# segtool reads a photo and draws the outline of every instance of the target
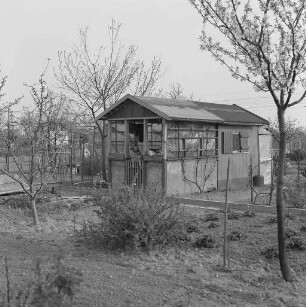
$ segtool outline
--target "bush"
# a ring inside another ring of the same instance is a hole
[[[243,214],[243,217],[255,217],[256,215],[256,213],[252,211],[247,210],[247,212],[246,210]]]
[[[246,235],[236,230],[233,231],[228,235],[228,239],[231,241],[239,241],[247,237],[246,236]]]
[[[280,257],[279,256],[277,247],[273,246],[268,246],[270,247],[267,247],[261,251],[261,256],[262,254],[265,258],[269,259],[276,258]]]
[[[204,235],[203,237],[199,238],[195,241],[194,246],[197,248],[212,248],[216,246],[216,241],[214,237],[210,235]]]
[[[302,193],[302,189],[301,184],[297,181],[295,181],[292,187],[285,187],[283,191],[284,200],[286,203],[287,204],[297,208],[303,208],[304,205],[306,201],[305,195]]]
[[[212,212],[214,213],[209,213],[205,218],[206,223],[208,221],[218,221],[219,219],[219,218],[216,212]]]
[[[239,214],[236,212],[230,209],[227,209],[227,219],[231,220],[232,219],[237,219],[238,221],[239,217]],[[225,209],[222,209],[218,210],[218,212],[223,214],[225,213]]]
[[[299,159],[302,160],[306,159],[306,152],[302,150],[298,149],[296,150],[295,150],[287,154],[287,158],[288,158],[292,161],[298,162]]]
[[[302,251],[306,250],[306,246],[305,242],[300,238],[298,237],[294,237],[292,238],[291,238],[289,243],[287,244],[287,248],[293,250],[297,250]]]
[[[99,208],[95,212],[99,220],[98,222],[92,222],[84,226],[81,235],[85,236],[88,242],[97,245],[103,245],[112,248],[135,249],[139,248],[149,250],[158,245],[172,244],[178,241],[182,238],[186,237],[186,228],[187,216],[182,208],[179,204],[167,200],[161,191],[156,187],[149,187],[145,190],[139,190],[135,191],[126,187],[118,191],[112,193],[99,204]]]
[[[289,238],[293,237],[297,235],[297,232],[294,230],[289,228],[289,229],[286,230],[285,235],[288,239]]]
[[[189,233],[196,233],[200,231],[200,228],[199,223],[197,219],[194,218],[187,221],[186,226],[186,231]]]
[[[231,210],[228,214],[227,218],[230,220],[239,220],[239,213],[232,211]]]
[[[301,226],[300,231],[302,232],[306,232],[306,225],[302,225],[304,226]]]
[[[7,256],[5,260],[6,282],[7,286],[6,292],[3,296],[3,301],[0,300],[0,306],[6,307],[13,306],[21,306],[54,307],[52,306],[65,307],[72,306],[75,293],[77,288],[82,280],[82,274],[78,269],[66,265],[63,258],[60,254],[51,265],[43,265],[41,261],[37,261],[34,270],[33,268],[34,277],[34,281],[28,281],[27,284],[19,285],[15,288],[12,288],[11,281],[10,270]]]
[[[220,225],[218,223],[212,222],[206,227],[210,229],[218,228]]]
[[[31,209],[31,205],[28,196],[24,194],[21,194],[17,195],[11,195],[10,197],[4,198],[1,202],[1,204],[11,208],[14,209]]]
[[[268,216],[270,217],[266,218],[265,223],[268,224],[273,224],[277,223],[277,217],[275,216]]]
[[[296,217],[288,212],[288,213],[285,214],[285,219],[290,220],[292,221],[296,219]]]

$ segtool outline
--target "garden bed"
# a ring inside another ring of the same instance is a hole
[[[13,286],[29,280],[36,257],[46,261],[60,253],[66,256],[68,264],[83,270],[83,280],[75,298],[75,306],[229,306],[304,306],[306,299],[306,279],[305,250],[294,249],[294,244],[289,250],[289,260],[296,282],[284,283],[280,275],[278,258],[275,258],[277,230],[274,216],[258,214],[254,216],[240,212],[231,215],[228,226],[231,235],[230,252],[230,271],[222,267],[222,223],[223,215],[221,211],[193,208],[185,209],[195,218],[189,229],[189,239],[177,246],[157,248],[147,253],[138,252],[134,253],[121,251],[113,252],[88,246],[77,236],[77,231],[82,229],[85,222],[96,218],[94,204],[87,198],[62,199],[54,196],[43,198],[37,204],[41,225],[34,228],[29,210],[18,206],[0,205],[0,257],[8,255],[11,274],[11,281]],[[305,239],[306,219],[294,217],[286,218],[287,243],[294,237]],[[209,248],[195,247],[193,241],[210,235],[216,241]],[[1,289],[5,289],[4,266],[1,266],[0,283]],[[82,196],[79,189],[72,194]],[[87,195],[89,190],[83,192]]]

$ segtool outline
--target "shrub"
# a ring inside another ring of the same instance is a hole
[[[239,220],[239,213],[232,211],[231,210],[228,214],[227,218],[230,220]]]
[[[285,214],[285,219],[290,220],[292,221],[296,219],[296,217],[288,212],[289,213]]]
[[[285,187],[283,191],[284,200],[286,203],[287,204],[297,208],[303,208],[304,204],[306,201],[305,195],[302,192],[302,188],[300,183],[296,180],[291,187]]]
[[[12,195],[9,197],[3,199],[1,203],[1,204],[14,209],[31,209],[31,207],[28,196],[24,194],[20,194],[18,195]]]
[[[291,161],[295,161],[297,162],[298,160],[302,160],[306,159],[306,152],[299,149],[298,149],[296,150],[295,150],[287,154],[287,159],[288,157]]]
[[[85,236],[88,242],[98,245],[103,245],[112,248],[135,249],[139,248],[149,250],[158,245],[171,244],[178,241],[182,238],[186,237],[186,225],[187,217],[183,209],[179,204],[167,200],[162,192],[156,187],[149,187],[145,190],[133,190],[126,187],[118,191],[110,193],[109,197],[99,204],[99,208],[95,212],[98,218],[98,222],[92,222],[84,225],[81,235]]]
[[[239,241],[247,237],[246,236],[246,235],[236,230],[233,231],[228,235],[228,239],[231,241]]]
[[[302,232],[306,232],[306,225],[302,225],[304,226],[301,226],[300,231]]]
[[[278,258],[279,256],[278,252],[277,247],[273,246],[268,246],[270,247],[267,247],[261,251],[261,256],[262,254],[265,258],[270,259],[274,258]]]
[[[232,209],[227,209],[227,218],[231,220],[232,219],[236,219],[238,220],[239,218],[239,214],[237,212],[230,210]],[[218,210],[219,212],[223,214],[225,213],[225,209],[222,209]]]
[[[243,217],[255,217],[256,215],[256,213],[252,211],[247,210],[247,212],[246,210],[243,214]]]
[[[211,235],[205,235],[200,238],[199,238],[195,241],[194,246],[197,248],[212,248],[216,246],[216,242],[215,238]]]
[[[275,216],[269,216],[269,217],[265,219],[265,223],[268,224],[273,224],[277,223],[277,217]]]
[[[209,213],[205,218],[206,223],[208,221],[218,221],[219,219],[218,214],[215,212],[211,213]]]
[[[220,225],[218,223],[212,222],[206,227],[210,229],[218,228]]]
[[[82,273],[77,269],[66,265],[63,258],[60,254],[51,265],[43,265],[41,261],[37,261],[34,270],[33,268],[34,277],[34,281],[29,281],[25,284],[16,286],[16,290],[12,286],[7,256],[5,259],[6,283],[7,287],[6,292],[3,296],[3,301],[0,300],[0,306],[24,306],[51,307],[55,306],[62,307],[67,306],[72,306],[73,301],[76,290],[82,280]]]
[[[189,219],[191,220],[187,221],[186,226],[186,230],[188,233],[192,233],[195,232],[195,233],[200,231],[199,223],[197,219]]]
[[[36,264],[36,268],[35,273],[36,279],[34,283],[33,292],[32,306],[68,306],[72,303],[77,286],[81,283],[82,275],[80,271],[73,267],[70,267],[65,264],[62,256],[58,256],[52,265],[48,269],[47,267],[43,269],[39,260]]]
[[[294,230],[289,228],[289,229],[286,230],[285,235],[287,238],[290,238],[297,235],[297,232]]]
[[[295,250],[303,251],[306,250],[306,246],[305,242],[300,238],[298,237],[294,237],[290,239],[290,242],[288,242],[287,247],[288,249]]]

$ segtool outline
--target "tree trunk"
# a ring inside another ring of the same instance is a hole
[[[96,123],[100,134],[102,147],[101,150],[101,167],[102,179],[106,181],[107,181],[106,170],[106,161],[105,138],[105,126],[103,123],[103,127],[100,126],[99,123]],[[107,145],[110,146],[110,144]]]
[[[35,226],[36,225],[38,225],[38,216],[37,214],[36,203],[35,199],[31,194],[30,199],[31,205],[33,218]]]
[[[284,212],[283,208],[284,202],[283,196],[284,176],[285,151],[286,147],[285,119],[284,115],[285,111],[281,108],[278,108],[279,133],[280,134],[279,151],[279,155],[277,177],[277,189],[276,193],[277,215],[278,239],[279,255],[280,267],[283,277],[285,281],[292,281],[292,278],[287,258],[285,238],[284,219]]]

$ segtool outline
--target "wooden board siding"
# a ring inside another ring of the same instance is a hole
[[[146,161],[145,164],[146,184],[147,188],[148,187],[151,185],[159,185],[161,188],[162,180],[162,162],[160,161]]]
[[[226,179],[228,158],[232,159],[231,160],[230,165],[230,188],[239,188],[247,186],[249,182],[249,173],[250,159],[252,155],[252,160],[253,166],[258,165],[259,160],[258,145],[258,127],[252,126],[225,126],[219,125],[219,135],[221,135],[223,131],[224,135],[228,135],[228,132],[237,133],[248,134],[248,148],[249,146],[248,152],[240,152],[228,154],[222,154],[222,140],[220,136],[218,143],[218,154],[219,158],[218,163],[218,189],[223,190],[226,185]],[[258,174],[258,167],[254,171],[254,175]]]
[[[128,119],[135,118],[144,118],[157,117],[157,115],[149,110],[130,100],[127,100],[126,102],[121,105],[118,109],[113,111],[113,112],[109,117],[110,121],[112,119],[125,119],[130,118]]]
[[[112,189],[117,189],[121,187],[126,180],[125,167],[125,161],[121,161],[111,160],[108,162],[110,163],[111,177],[111,185]]]

